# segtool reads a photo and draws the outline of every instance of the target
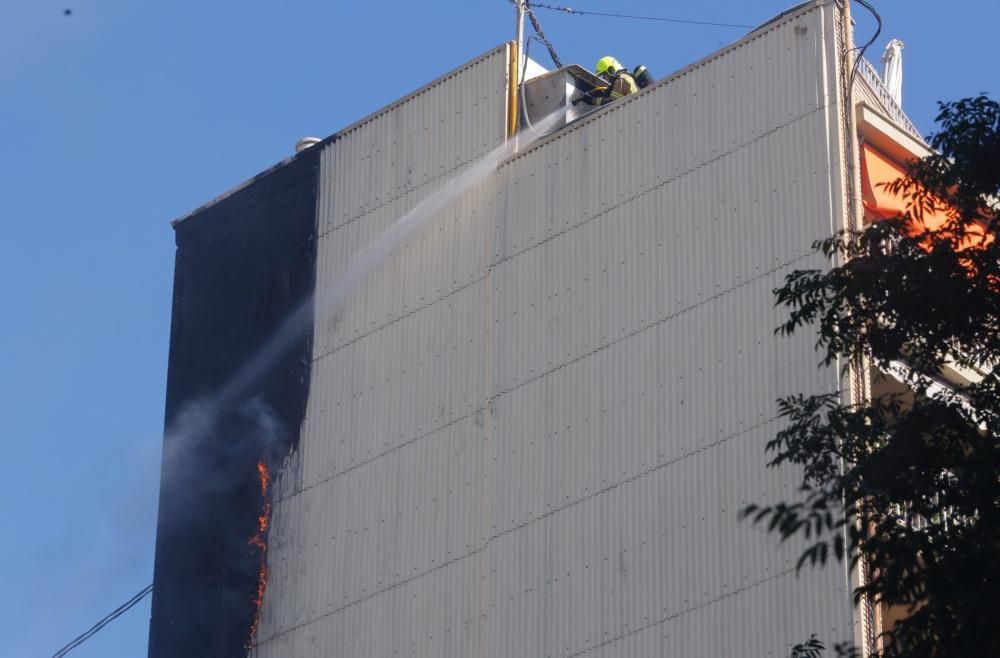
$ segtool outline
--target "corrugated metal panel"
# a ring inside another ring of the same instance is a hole
[[[800,543],[780,545],[735,518],[743,504],[794,496],[796,473],[764,469],[763,445],[776,429],[774,399],[783,394],[838,388],[837,373],[817,368],[810,335],[778,340],[771,332],[784,315],[772,307],[771,291],[793,267],[824,267],[808,246],[840,221],[838,116],[834,3],[789,16],[664,83],[586,119],[518,157],[415,235],[351,296],[338,320],[317,318],[312,391],[297,462],[287,467],[272,533],[270,577],[259,656],[462,656],[779,655],[813,631],[832,641],[853,636],[844,568],[792,574]],[[448,173],[500,142],[504,124],[463,113],[450,118],[431,149],[407,161],[409,134],[435,130],[425,119],[463,96],[430,90],[421,108],[404,106],[324,152],[318,281],[329,286],[350,255],[446,180]],[[448,83],[475,99],[502,98],[502,58],[488,58]]]
[[[497,146],[505,134],[497,134],[497,124],[506,120],[507,47],[500,47],[397,103],[335,136],[332,148],[325,149],[325,168],[331,204],[320,227],[321,234],[355,222],[408,193],[449,177],[458,169]],[[364,221],[377,230],[378,223]]]
[[[481,490],[482,452],[468,445],[468,436],[483,432],[486,391],[482,375],[484,282],[488,261],[495,192],[487,185],[458,200],[425,231],[409,238],[379,270],[352,292],[338,317],[317,316],[311,394],[299,450],[281,473],[271,532],[268,591],[260,629],[258,655],[389,655],[418,629],[437,629],[447,620],[456,630],[477,620],[453,618],[479,606],[479,592],[456,598],[427,575],[481,543],[479,497],[463,493]],[[337,135],[321,153],[317,294],[321,297],[358,250],[479,157],[504,142],[506,122],[507,50],[502,46]],[[415,588],[423,605],[440,598],[427,619],[400,605],[399,615],[384,606],[384,595],[410,602]],[[453,568],[478,571],[478,562],[467,558]],[[378,634],[361,634],[357,614],[363,614],[364,627],[382,629]],[[475,654],[467,641],[454,655]],[[474,575],[458,581],[476,582]]]

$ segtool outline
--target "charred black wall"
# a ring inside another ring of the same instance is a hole
[[[263,457],[273,469],[294,446],[304,415],[308,392],[312,342],[311,299],[315,286],[316,212],[318,148],[259,176],[246,186],[176,225],[176,257],[165,422],[164,459],[162,467],[149,646],[149,658],[243,657],[254,614],[260,551],[248,542],[256,530],[262,502],[256,465]],[[220,407],[218,392],[253,358],[291,315],[307,306],[302,330],[293,332],[274,358],[266,360],[263,371]]]

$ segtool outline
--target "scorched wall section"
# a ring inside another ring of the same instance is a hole
[[[820,1],[780,20],[652,88],[584,119],[513,159],[409,240],[351,296],[336,318],[317,316],[312,385],[300,451],[281,482],[270,554],[271,576],[257,656],[675,656],[782,655],[813,631],[832,641],[854,636],[845,569],[793,572],[801,544],[778,546],[736,518],[741,506],[795,495],[797,472],[766,470],[763,446],[777,429],[775,398],[794,392],[838,389],[837,372],[817,369],[810,336],[779,340],[771,333],[783,318],[770,293],[793,268],[826,266],[808,247],[842,222],[836,3]],[[423,110],[396,107],[323,152],[318,285],[331,285],[352,254],[447,180],[447,175],[503,140],[504,52],[495,50],[424,93]],[[439,146],[405,146],[431,130],[427,112],[444,104],[449,108]],[[411,169],[401,165],[406,153],[423,153]],[[446,140],[465,131],[467,148]],[[454,104],[476,102],[476,116]]]
[[[176,224],[176,254],[165,425],[149,645],[149,658],[193,657],[242,658],[256,611],[259,551],[247,541],[255,534],[261,507],[257,463],[261,459],[273,469],[294,446],[305,410],[309,381],[312,329],[310,301],[315,283],[315,240],[318,157],[308,152],[278,166]],[[274,344],[274,336],[299,309],[308,322]],[[259,358],[268,343],[275,347],[266,358]],[[241,371],[245,377],[235,389],[231,384]],[[252,373],[245,368],[251,363],[260,366]],[[227,387],[233,394],[219,396]]]

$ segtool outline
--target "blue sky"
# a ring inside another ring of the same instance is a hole
[[[0,396],[7,470],[0,514],[6,525],[0,555],[5,571],[0,617],[5,656],[47,656],[151,581],[174,251],[171,221],[291,154],[296,139],[308,135],[324,137],[512,36],[513,11],[507,0],[260,2],[256,0],[149,3],[119,0],[7,0],[0,4],[0,260],[0,355]],[[993,39],[1000,14],[998,0],[957,0],[947,5],[916,0],[872,0],[883,16],[884,31],[868,54],[874,63],[891,37],[904,40],[904,108],[924,134],[932,129],[937,102],[985,91],[1000,97]],[[538,9],[538,16],[563,60],[590,66],[603,54],[615,54],[626,66],[642,62],[660,78],[742,36],[744,30],[574,16]],[[708,0],[697,3],[573,0],[573,8],[757,25],[793,2]],[[70,655],[80,657],[145,656],[149,599]],[[866,41],[875,24],[856,4],[857,41]],[[531,54],[549,66],[543,48],[534,45]]]

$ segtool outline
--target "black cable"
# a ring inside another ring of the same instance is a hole
[[[518,76],[519,86],[523,86],[526,72],[530,49],[530,45],[533,40],[540,41],[539,37],[532,35],[525,40],[524,51],[522,55],[523,62]]]
[[[528,55],[530,48],[530,44],[533,39],[541,41],[536,35],[530,35],[525,42],[525,49],[523,57],[524,63],[520,72],[519,79],[518,90],[521,108],[518,112],[523,111],[525,121],[529,130],[534,131],[527,108],[524,90],[525,85],[524,82],[528,59]]]
[[[859,51],[858,55],[853,64],[851,72],[848,78],[846,87],[842,91],[846,97],[846,101],[843,105],[841,120],[843,126],[847,127],[851,125],[852,100],[853,96],[854,82],[866,49],[876,40],[882,29],[881,17],[871,4],[864,0],[857,1],[871,12],[877,21],[877,29],[871,38],[860,48],[856,47],[845,51],[841,58],[841,69],[845,66],[850,52]],[[848,208],[848,219],[852,226],[857,222],[855,207],[857,200],[857,194],[854,175],[848,175],[847,182],[849,203]],[[851,153],[850,140],[844,142],[844,162],[853,163],[853,157]],[[849,163],[849,168],[854,166]]]
[[[537,35],[540,42],[545,45],[553,62],[557,68],[562,68],[563,65],[554,48],[550,41],[546,37],[539,22],[536,17],[533,11],[529,9],[527,13],[530,21]]]
[[[873,35],[860,49],[860,51],[853,65],[851,74],[849,80],[848,90],[853,89],[853,84],[861,61],[868,47],[871,46],[881,33],[882,27],[882,20],[880,15],[870,3],[865,0],[858,0],[856,1],[872,13],[877,23],[877,29]]]
[[[52,658],[62,658],[70,651],[83,643],[98,632],[112,621],[121,616],[125,612],[136,605],[153,590],[153,585],[150,584],[131,598],[103,618],[88,630],[75,638],[66,645],[53,654]]]
[[[754,26],[749,25],[715,22],[691,20],[669,18],[663,17],[643,16],[578,10],[568,7],[558,7],[529,1],[527,6],[563,12],[575,15],[588,15],[639,20],[658,21],[685,24],[738,28],[753,28]]]
[[[112,621],[137,604],[148,594],[152,591],[153,586],[149,585],[126,602],[107,615],[84,633],[73,640],[54,654],[52,658],[60,658],[73,649],[79,646],[106,626]]]

